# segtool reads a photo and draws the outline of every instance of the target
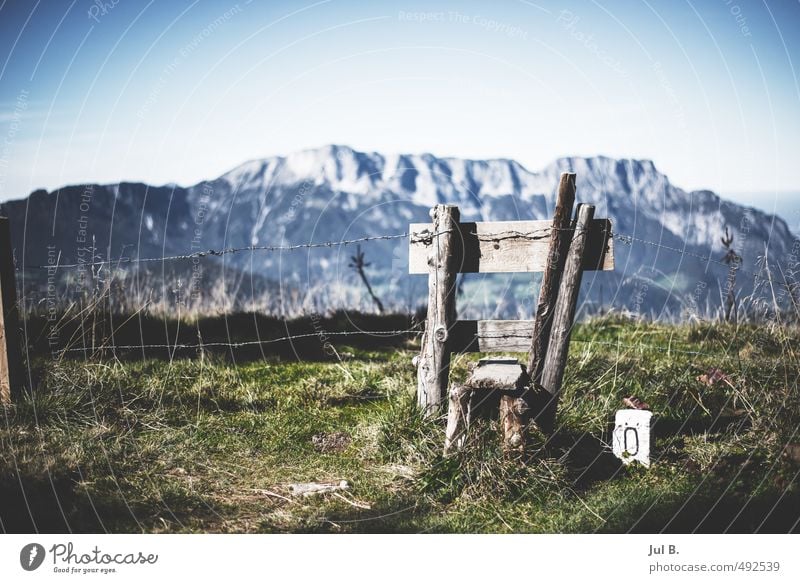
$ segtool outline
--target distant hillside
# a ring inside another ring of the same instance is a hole
[[[789,228],[796,236],[800,237],[800,191],[794,192],[733,193],[722,195],[733,201],[748,206],[752,206],[769,214],[774,214],[785,220]]]

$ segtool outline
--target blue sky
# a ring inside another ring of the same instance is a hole
[[[535,171],[561,155],[603,155],[652,159],[679,187],[713,189],[761,206],[800,190],[800,73],[800,1],[763,2],[745,0],[549,2],[350,1],[240,2],[105,0],[0,1],[0,200],[21,197],[33,190],[80,182],[137,181],[188,184],[217,175],[246,160],[331,143],[387,152],[421,152],[475,158],[511,157]]]

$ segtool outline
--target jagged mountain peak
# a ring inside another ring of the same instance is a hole
[[[345,145],[331,144],[302,150],[287,155],[251,160],[225,173],[221,178],[236,186],[258,184],[266,188],[268,179],[283,184],[308,183],[315,186],[325,185],[333,190],[365,195],[377,189],[397,190],[412,196],[421,203],[434,204],[452,195],[455,188],[476,197],[513,195],[526,199],[536,195],[552,196],[552,176],[569,171],[579,174],[579,181],[595,187],[606,184],[608,188],[669,183],[667,177],[658,171],[651,160],[619,159],[603,156],[559,158],[539,171],[532,171],[513,159],[499,158],[482,160],[437,156],[428,152],[391,154],[360,151]]]

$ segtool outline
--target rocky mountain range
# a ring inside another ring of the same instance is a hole
[[[530,171],[512,159],[472,160],[420,155],[387,155],[355,151],[349,147],[332,145],[281,156],[249,161],[220,176],[189,187],[148,185],[139,183],[65,186],[53,192],[35,191],[26,198],[3,203],[0,212],[10,218],[16,260],[24,281],[41,291],[43,264],[84,264],[93,257],[114,262],[109,272],[139,283],[168,304],[177,284],[185,297],[208,298],[213,294],[250,297],[250,305],[273,311],[322,311],[335,308],[372,309],[371,301],[350,263],[356,245],[305,248],[289,251],[263,249],[166,261],[131,263],[126,258],[155,258],[221,249],[303,245],[390,235],[398,237],[362,242],[367,274],[382,302],[391,310],[410,310],[425,302],[426,276],[407,276],[408,239],[401,236],[412,222],[427,222],[430,206],[439,203],[457,204],[463,221],[549,219],[561,171],[577,173],[577,201],[596,205],[595,216],[611,218],[615,234],[616,271],[585,274],[581,304],[585,312],[613,309],[652,317],[710,315],[722,303],[729,269],[720,262],[726,252],[721,240],[726,230],[733,235],[733,249],[743,258],[735,287],[742,297],[758,289],[758,276],[766,261],[776,273],[791,278],[797,263],[799,244],[781,218],[729,202],[706,190],[687,192],[676,186],[648,160],[569,157],[559,159],[539,171]],[[473,275],[464,278],[458,312],[490,317],[529,317],[533,294],[533,275]],[[74,286],[74,271],[87,273],[86,268],[59,267],[59,286]],[[140,278],[142,266],[148,268],[148,278]]]

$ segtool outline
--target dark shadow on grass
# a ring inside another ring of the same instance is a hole
[[[641,508],[637,515],[637,508],[629,508],[624,511],[640,518],[638,523],[629,531],[635,533],[698,533],[709,534],[726,532],[739,534],[764,533],[797,533],[797,522],[800,517],[800,492],[788,493],[782,497],[780,493],[772,492],[752,497],[737,495],[725,495],[722,489],[714,489],[694,496],[688,500],[665,501],[652,507]]]
[[[74,488],[79,477],[76,472],[68,475],[53,476],[52,480],[45,476],[9,475],[0,483],[0,518],[5,533],[32,533],[105,532],[103,524],[93,509],[88,496],[78,494]],[[116,507],[103,505],[103,511],[119,517],[128,510],[122,506]]]
[[[652,435],[656,438],[663,438],[684,435],[731,432],[738,433],[748,430],[751,426],[750,418],[744,416],[722,416],[685,419],[673,419],[654,416],[652,426]]]
[[[569,472],[568,476],[578,490],[586,490],[596,483],[615,479],[623,468],[623,464],[603,441],[587,433],[577,434],[562,429],[555,432],[549,440],[546,447],[548,454],[561,460]],[[610,432],[608,442],[610,444]]]
[[[371,350],[404,347],[411,336],[407,334],[374,335],[370,332],[403,331],[412,328],[412,316],[404,314],[375,315],[340,311],[328,316],[302,317],[288,320],[262,314],[242,313],[200,318],[192,323],[140,314],[129,316],[121,314],[95,313],[82,320],[68,320],[59,330],[56,336],[61,344],[55,347],[49,344],[53,337],[50,321],[41,316],[29,316],[27,323],[27,340],[31,355],[39,356],[56,354],[62,349],[71,348],[64,356],[78,359],[115,357],[123,361],[147,359],[199,358],[201,354],[216,355],[239,362],[260,360],[267,356],[292,361],[325,361],[338,359],[334,346],[351,346],[358,349]],[[290,336],[299,338],[281,340]],[[116,349],[112,347],[134,347]]]
[[[0,482],[0,522],[5,533],[41,533],[50,534],[73,533],[123,533],[150,532],[162,526],[161,516],[173,523],[195,522],[210,518],[210,510],[195,497],[163,491],[161,500],[150,503],[125,501],[121,492],[83,492],[78,484],[80,475],[75,471],[50,477],[9,474]]]

